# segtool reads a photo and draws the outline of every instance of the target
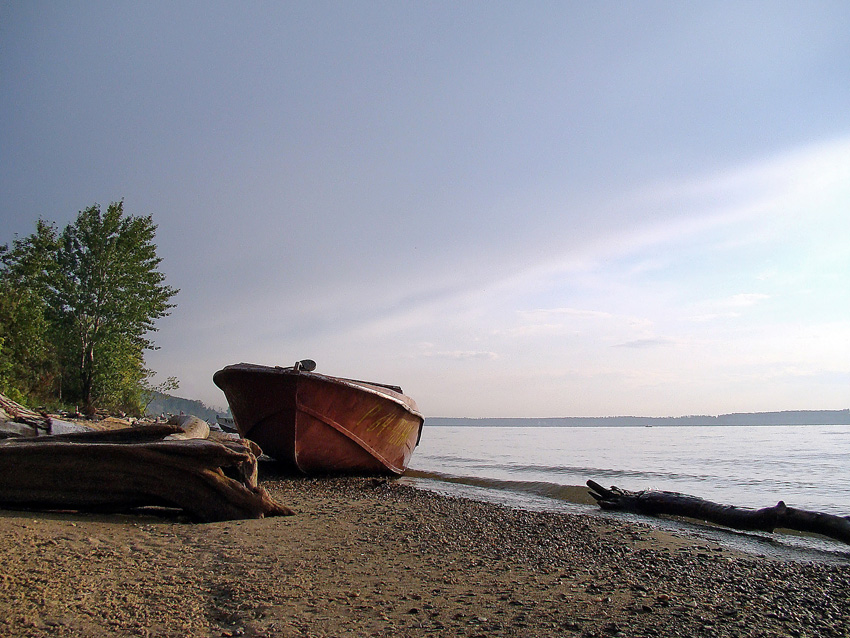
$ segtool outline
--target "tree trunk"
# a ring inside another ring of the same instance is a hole
[[[84,407],[84,412],[88,414],[94,414],[94,409],[91,398],[93,386],[94,370],[94,358],[93,345],[90,344],[84,347],[83,359],[81,363],[81,383],[82,395],[81,399]]]
[[[697,497],[667,491],[648,491],[632,492],[615,487],[607,489],[590,480],[586,484],[592,489],[591,494],[602,509],[627,511],[648,515],[670,515],[697,519],[736,529],[772,532],[778,528],[818,534],[850,544],[850,518],[788,507],[781,501],[775,506],[755,510],[714,503]]]

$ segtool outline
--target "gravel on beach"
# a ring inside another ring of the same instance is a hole
[[[271,476],[261,483],[278,499],[298,512],[295,516],[197,525],[172,512],[100,515],[0,511],[0,636],[393,636],[519,636],[837,637],[850,635],[850,566],[783,562],[728,552],[703,540],[675,536],[646,525],[572,514],[531,512],[426,492],[382,478],[317,479]]]

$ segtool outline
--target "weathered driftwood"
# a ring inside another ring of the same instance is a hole
[[[50,433],[50,418],[46,416],[33,411],[10,399],[4,395],[0,393],[0,409],[11,418],[12,422],[29,427],[21,427],[19,431],[11,428],[9,432],[12,435],[24,435],[28,434],[32,436]]]
[[[22,437],[32,438],[50,435],[65,434],[73,432],[82,432],[90,430],[88,426],[64,420],[42,413],[38,413],[19,404],[0,393],[0,439]],[[111,425],[124,423],[118,427],[130,427],[131,423],[114,417],[107,417],[104,422]]]
[[[165,436],[183,431],[180,427],[159,425],[121,430],[72,434],[32,439],[12,439],[0,443],[0,505],[30,509],[118,511],[146,506],[180,507],[194,518],[203,522],[293,514],[292,510],[275,501],[257,482],[257,447],[249,441],[216,442],[200,439],[178,440],[160,440]]]
[[[696,519],[740,530],[753,530],[771,532],[779,528],[819,534],[850,544],[850,518],[788,507],[781,500],[776,506],[759,509],[752,509],[714,503],[697,497],[671,492],[653,490],[649,491],[632,492],[615,487],[607,489],[590,480],[586,484],[591,488],[591,495],[603,509],[628,511],[648,515],[670,515]]]
[[[168,424],[178,426],[181,432],[170,435],[169,439],[189,439],[194,438],[201,439],[205,439],[209,437],[210,431],[209,425],[198,417],[190,415],[173,416],[168,420]]]
[[[178,425],[166,424],[148,424],[141,426],[108,430],[93,430],[28,438],[16,438],[0,441],[0,445],[19,445],[23,443],[41,444],[48,443],[54,443],[59,441],[77,443],[138,443],[160,441],[168,437],[183,434],[184,430]]]

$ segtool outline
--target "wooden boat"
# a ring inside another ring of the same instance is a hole
[[[213,382],[225,392],[239,434],[257,443],[265,453],[291,468],[309,474],[400,474],[405,471],[414,449],[418,445],[424,420],[412,399],[404,395],[400,387],[328,376],[313,372],[316,363],[306,359],[290,367],[272,367],[243,363],[227,366],[213,375]]]

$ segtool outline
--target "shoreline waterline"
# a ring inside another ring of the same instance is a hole
[[[557,492],[559,486],[585,485],[589,479],[605,486],[613,485],[632,491],[651,489],[689,494],[714,502],[753,508],[771,506],[781,500],[792,507],[842,516],[850,515],[850,467],[845,460],[850,456],[850,425],[798,426],[682,426],[658,428],[622,427],[490,427],[440,426],[425,431],[410,464],[410,470],[446,476],[488,481],[497,489],[499,484],[520,493]]]
[[[850,565],[850,546],[833,539],[778,528],[773,533],[735,530],[700,521],[675,517],[655,517],[629,513],[601,510],[591,496],[587,485],[530,484],[513,481],[496,481],[474,477],[462,477],[418,470],[409,470],[397,480],[400,484],[450,497],[458,497],[527,511],[570,514],[624,521],[647,525],[660,531],[715,543],[728,550],[758,557],[784,561]]]

